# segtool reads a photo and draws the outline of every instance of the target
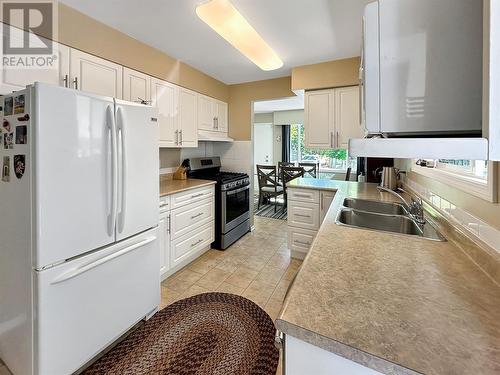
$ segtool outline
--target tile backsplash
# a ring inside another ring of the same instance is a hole
[[[473,239],[478,239],[486,244],[493,249],[500,253],[500,231],[462,209],[412,180],[407,178],[404,183],[408,187],[419,195],[449,220],[463,228]]]

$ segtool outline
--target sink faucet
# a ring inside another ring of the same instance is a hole
[[[424,216],[423,203],[422,199],[418,197],[415,198],[408,193],[402,189],[397,189],[404,193],[410,195],[411,199],[411,203],[408,203],[406,199],[396,191],[380,186],[378,186],[377,189],[382,192],[386,192],[391,194],[397,197],[401,201],[411,217],[416,222],[421,225],[425,225],[426,221]]]

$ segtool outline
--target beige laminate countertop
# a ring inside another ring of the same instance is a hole
[[[380,372],[390,374],[500,374],[500,287],[487,275],[453,242],[437,242],[389,233],[364,230],[335,225],[336,216],[345,197],[395,201],[391,195],[378,192],[375,184],[307,179],[299,179],[291,182],[289,187],[332,190],[337,192],[326,218],[289,292],[280,315],[276,322],[278,329],[283,332]]]
[[[178,180],[174,180],[169,176],[160,176],[160,197],[166,196],[188,190],[205,186],[214,185],[215,181],[196,179]]]

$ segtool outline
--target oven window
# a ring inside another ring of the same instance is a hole
[[[238,218],[243,214],[249,211],[249,198],[250,190],[246,189],[242,191],[237,193],[230,191],[226,192],[226,224],[228,224],[234,220]]]

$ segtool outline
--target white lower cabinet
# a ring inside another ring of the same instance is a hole
[[[311,189],[288,188],[287,196],[288,218],[288,246],[291,252],[292,257],[298,259],[304,259],[308,252],[335,196],[335,192]]]
[[[160,275],[164,275],[169,270],[170,266],[170,241],[171,237],[170,216],[170,197],[163,197],[160,202],[160,209],[159,232],[160,254]]]
[[[215,211],[215,204],[214,185],[190,190],[160,198],[160,241],[161,247],[160,269],[161,279],[163,280],[194,260],[208,250],[214,238],[215,223],[214,219]]]
[[[212,222],[200,227],[196,228],[196,231],[193,231],[173,241],[171,248],[171,267],[177,270],[195,259],[214,241],[214,226]]]
[[[307,374],[322,375],[340,374],[345,375],[382,375],[381,373],[371,369],[321,348],[307,343],[292,336],[286,335],[285,338],[284,370],[284,374],[289,375],[303,375]]]

